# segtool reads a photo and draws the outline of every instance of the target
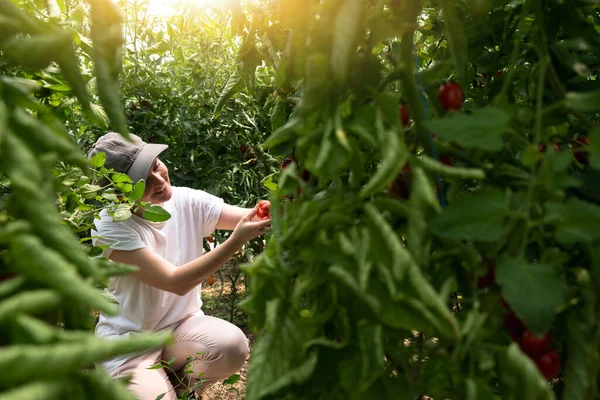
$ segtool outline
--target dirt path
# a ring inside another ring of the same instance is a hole
[[[206,315],[214,316],[229,321],[231,316],[232,292],[231,277],[235,277],[235,271],[224,268],[220,276],[214,275],[215,280],[212,286],[205,282],[202,289],[203,309]],[[239,372],[240,378],[235,384],[223,384],[223,382],[218,382],[208,389],[203,394],[203,400],[239,400],[244,398],[247,377],[247,373],[249,358],[248,358]],[[234,308],[234,318],[233,323],[242,329],[250,341],[250,348],[254,343],[255,336],[251,331],[249,327],[247,317],[236,305]],[[241,277],[236,285],[237,290],[236,303],[244,297],[245,293],[245,286]]]

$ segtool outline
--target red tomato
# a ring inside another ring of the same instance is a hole
[[[439,161],[443,164],[448,166],[452,166],[452,160],[450,156],[446,155],[443,155],[439,157]]]
[[[246,153],[247,149],[247,145],[246,144],[242,144],[240,147],[240,151],[243,153]]]
[[[302,170],[301,175],[301,179],[306,182],[309,181],[310,177],[311,177],[310,173],[306,170]]]
[[[213,275],[210,275],[207,279],[207,281],[208,285],[213,286],[215,282],[215,279]]]
[[[477,285],[478,288],[481,289],[487,288],[495,282],[495,267],[493,264],[489,264],[486,260],[487,268],[486,275],[483,276],[478,278]]]
[[[270,202],[266,200],[261,200],[258,204],[257,216],[261,219],[266,219],[270,217]]]
[[[408,125],[410,117],[409,111],[408,107],[404,104],[399,105],[399,109],[401,116],[403,126],[404,126]]]
[[[281,164],[281,169],[283,169],[288,166],[288,165],[292,163],[293,159],[289,157],[285,157]]]
[[[534,362],[535,362],[539,370],[546,379],[550,380],[554,378],[559,374],[561,367],[561,363],[560,356],[554,351],[550,351],[539,355],[534,358]]]
[[[573,145],[573,150],[574,156],[578,162],[583,163],[581,164],[587,165],[588,163],[588,154],[586,151],[582,150],[582,147],[588,146],[590,145],[590,141],[588,137],[580,137]]]
[[[461,87],[456,83],[452,82],[448,82],[440,86],[438,93],[438,98],[443,108],[447,110],[458,110],[462,108],[463,100],[463,93]]]
[[[560,145],[559,144],[555,142],[551,142],[551,145],[556,153],[561,151]],[[538,151],[541,153],[545,153],[547,148],[546,144],[544,143],[539,146]]]
[[[402,172],[396,177],[396,178],[389,186],[387,190],[388,197],[397,198],[408,199],[409,197],[410,191],[407,183]],[[408,165],[410,164],[405,164]]]
[[[537,354],[542,353],[549,349],[551,342],[551,336],[547,331],[542,337],[538,337],[530,331],[528,329],[523,335],[521,339],[521,346],[524,352],[531,356]]]

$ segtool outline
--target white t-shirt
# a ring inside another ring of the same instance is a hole
[[[113,250],[135,250],[148,247],[177,267],[200,257],[203,253],[203,238],[212,233],[220,216],[223,204],[223,200],[206,192],[182,187],[173,187],[172,198],[162,205],[172,216],[167,222],[153,223],[135,215],[123,222],[114,222],[104,209],[100,214],[101,219],[95,221],[96,230],[92,230],[92,236],[101,236],[93,241],[96,246],[111,245],[102,255],[109,257]],[[156,331],[173,326],[186,317],[201,311],[202,302],[200,296],[201,285],[182,296],[155,288],[136,279],[129,275],[111,277],[108,290],[119,302],[120,313],[115,316],[109,316],[101,313],[95,332],[97,336],[114,339],[140,332]],[[109,373],[139,353],[117,357],[102,364]]]

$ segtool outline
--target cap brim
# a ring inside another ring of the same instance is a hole
[[[140,150],[139,154],[127,173],[127,175],[133,180],[134,184],[143,179],[146,180],[155,159],[158,155],[168,148],[168,146],[163,144],[158,144],[148,143]]]

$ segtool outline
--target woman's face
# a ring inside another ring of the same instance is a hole
[[[172,195],[172,190],[166,165],[156,158],[146,180],[146,185],[144,194],[141,200],[155,204],[163,203],[169,200]]]

